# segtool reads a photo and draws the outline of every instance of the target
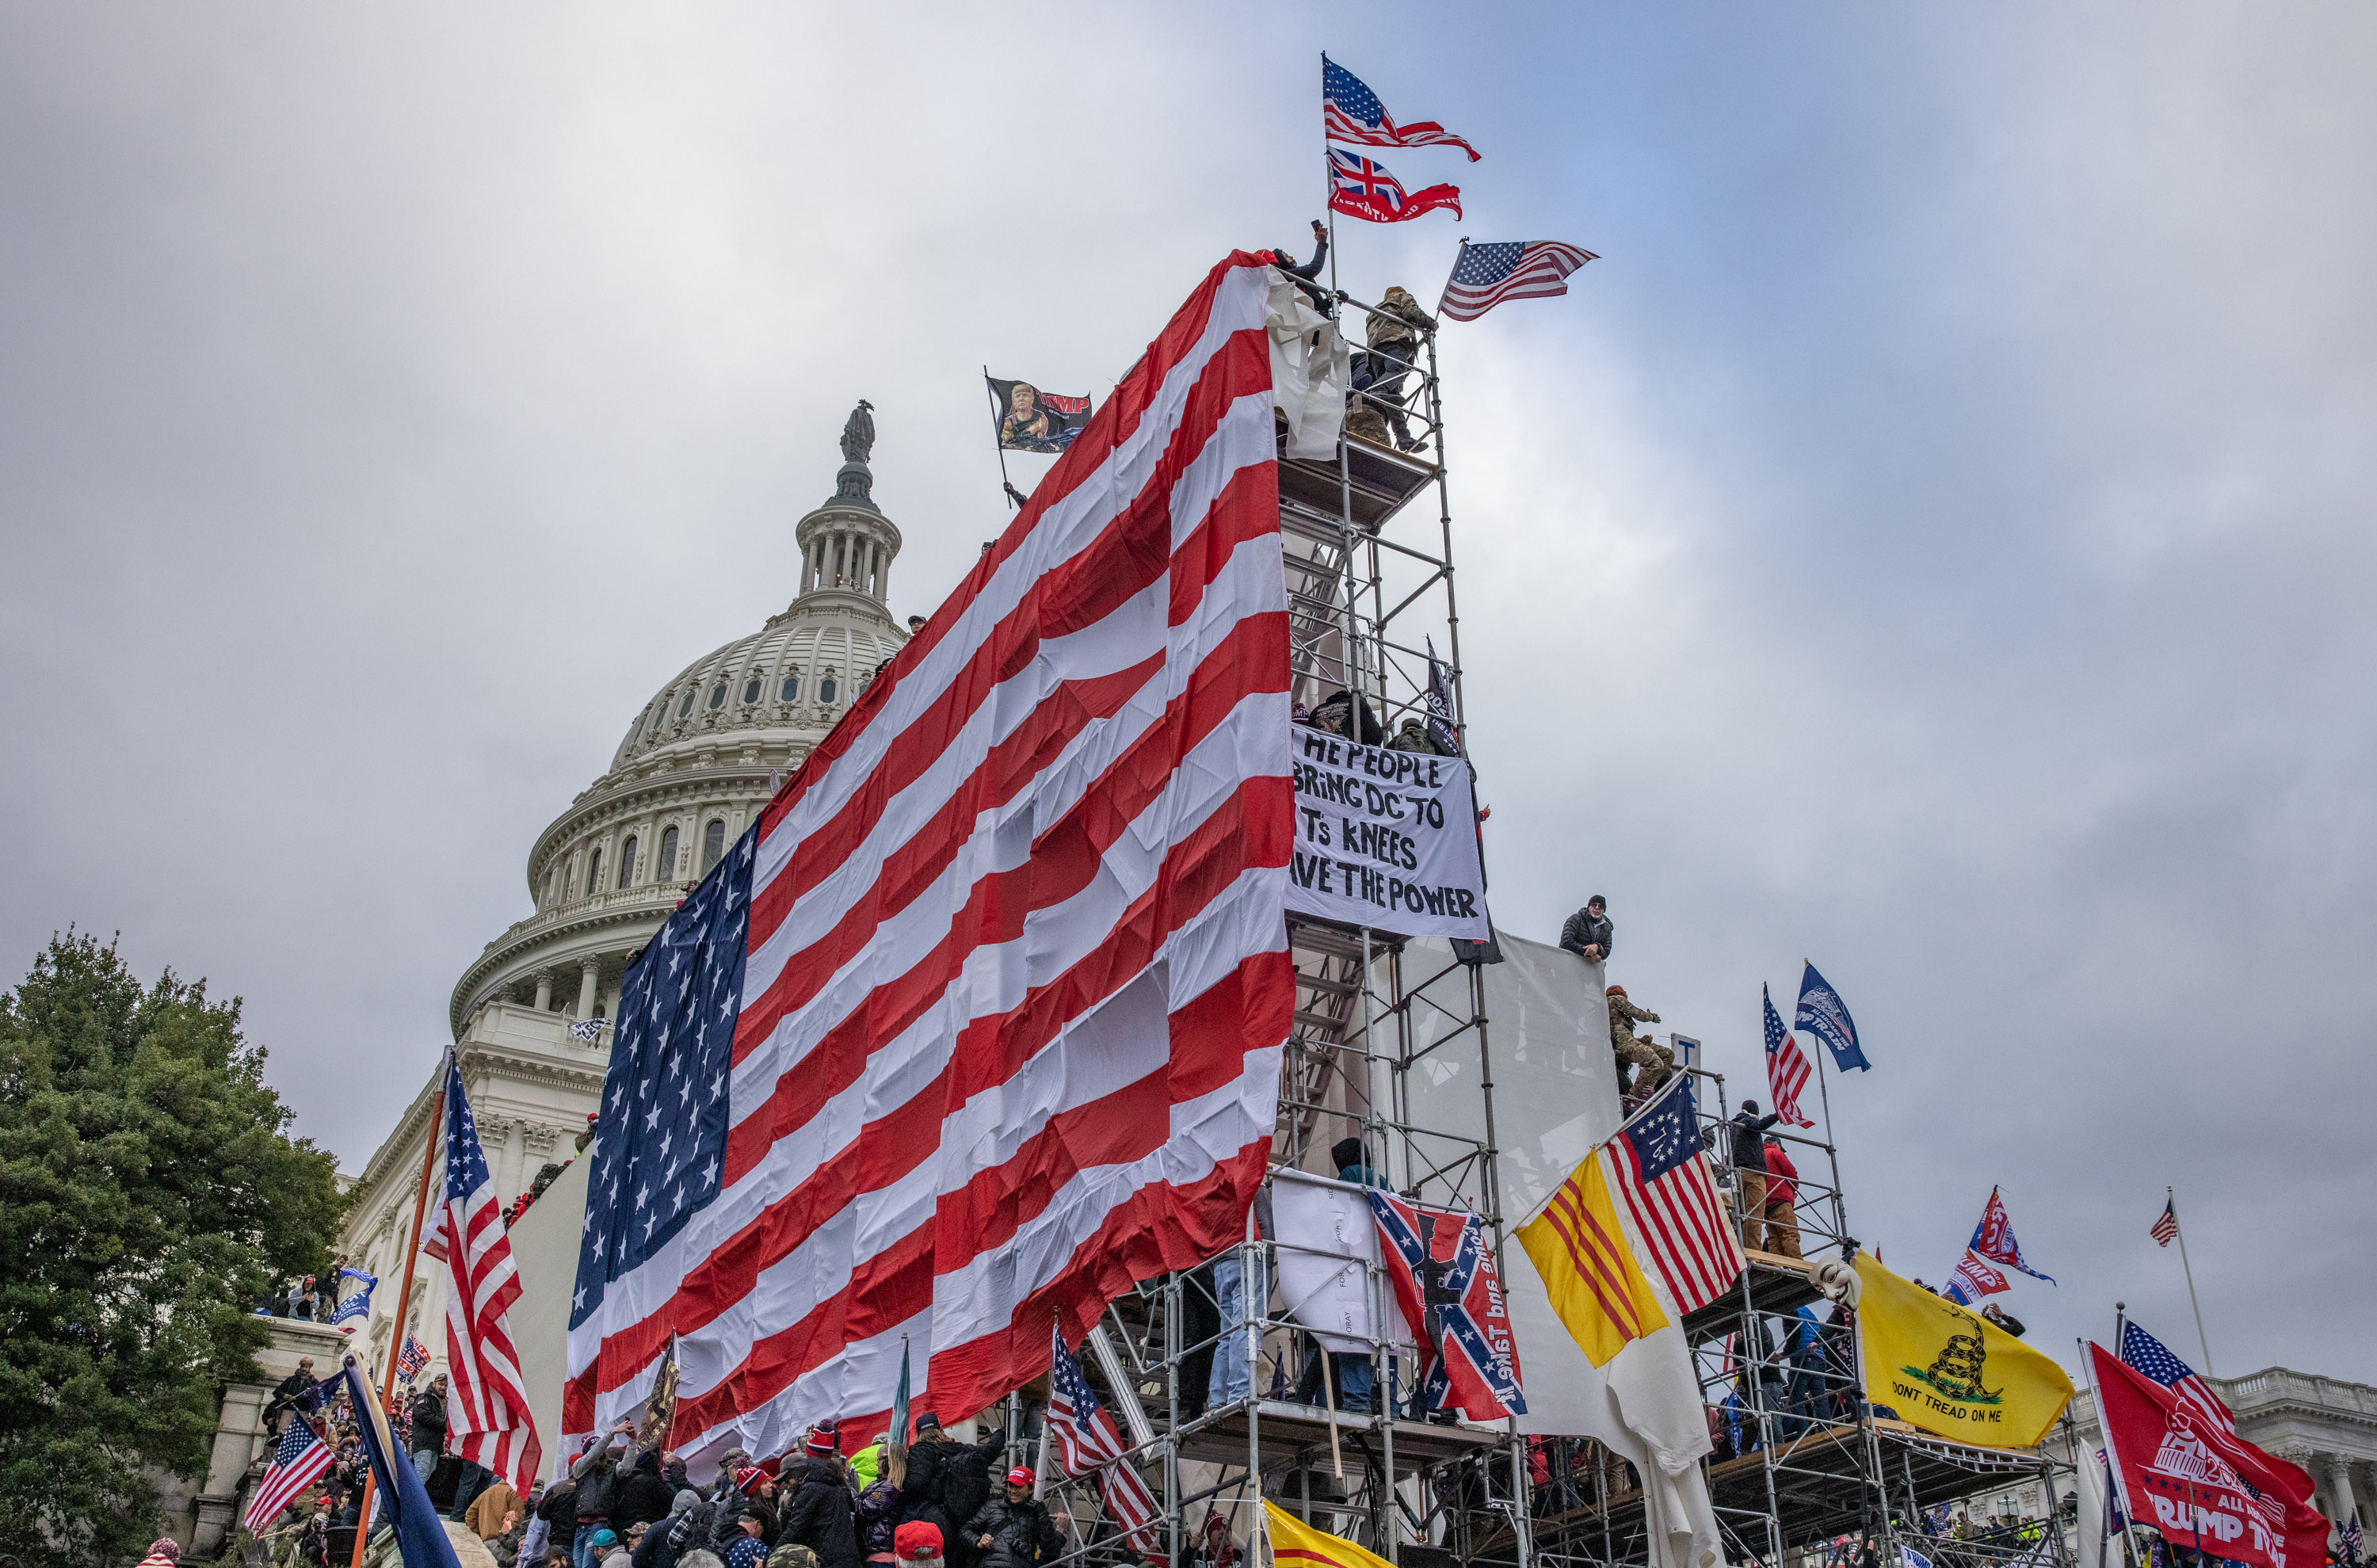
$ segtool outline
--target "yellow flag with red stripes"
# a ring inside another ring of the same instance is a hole
[[[1605,1366],[1628,1344],[1666,1326],[1668,1320],[1645,1273],[1636,1260],[1619,1218],[1598,1150],[1577,1167],[1535,1216],[1515,1233],[1545,1283],[1550,1304],[1595,1368]]]
[[[1262,1568],[1392,1568],[1385,1560],[1354,1542],[1316,1528],[1266,1500],[1263,1507],[1272,1562]]]

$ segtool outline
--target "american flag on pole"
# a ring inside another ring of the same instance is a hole
[[[398,1367],[400,1380],[406,1382],[413,1381],[429,1362],[431,1354],[427,1347],[409,1333],[399,1353]]]
[[[1057,1330],[1050,1350],[1050,1394],[1045,1430],[1054,1437],[1063,1474],[1074,1478],[1094,1473],[1105,1509],[1132,1550],[1160,1562],[1163,1556],[1153,1526],[1159,1511],[1141,1476],[1123,1458],[1126,1449],[1115,1422],[1087,1382]]]
[[[1729,1287],[1746,1265],[1746,1259],[1724,1216],[1702,1148],[1683,1075],[1678,1073],[1604,1147],[1612,1188],[1619,1193],[1655,1273],[1684,1314],[1693,1312]]]
[[[1814,1125],[1799,1110],[1798,1097],[1810,1075],[1810,1066],[1791,1033],[1786,1030],[1771,999],[1771,991],[1762,985],[1765,1060],[1774,1110],[1786,1123],[1805,1128]]]
[[[1440,300],[1439,312],[1450,320],[1475,320],[1505,300],[1559,296],[1568,293],[1567,277],[1598,256],[1575,245],[1549,241],[1475,244],[1464,240]]]
[[[1332,149],[1329,152],[1332,187],[1329,207],[1333,210],[1375,222],[1400,222],[1439,208],[1449,208],[1458,218],[1461,214],[1459,188],[1446,183],[1429,186],[1410,194],[1387,169],[1366,157]]]
[[[305,1418],[293,1415],[267,1468],[258,1480],[242,1519],[243,1527],[254,1534],[264,1529],[331,1465],[334,1455]]]
[[[1448,145],[1460,148],[1473,162],[1480,157],[1465,140],[1445,130],[1434,121],[1398,126],[1368,86],[1323,54],[1323,98],[1325,138],[1351,143],[1381,146]]]
[[[2175,1198],[2167,1198],[2166,1208],[2152,1226],[2150,1233],[2161,1247],[2167,1248],[2179,1235],[2179,1226],[2175,1212]]]
[[[443,1123],[447,1139],[443,1200],[423,1251],[448,1264],[452,1283],[447,1296],[448,1426],[458,1454],[508,1481],[524,1495],[532,1489],[543,1456],[506,1314],[521,1291],[497,1200],[461,1082],[458,1058],[448,1053]]]
[[[675,1447],[695,1461],[736,1442],[764,1458],[829,1418],[880,1430],[904,1343],[915,1347],[927,1407],[970,1413],[1047,1368],[1051,1322],[1077,1333],[1131,1282],[1199,1263],[1238,1237],[1266,1162],[1295,992],[1283,914],[1291,832],[1287,618],[1279,533],[1267,262],[1240,252],[1212,269],[1039,485],[1032,499],[648,946],[627,977],[591,1165],[588,1215],[572,1310],[563,1432],[587,1435],[635,1409],[672,1335],[679,1347]]]

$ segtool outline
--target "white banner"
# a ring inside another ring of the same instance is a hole
[[[1363,746],[1310,726],[1297,725],[1294,731],[1293,769],[1296,826],[1286,904],[1290,911],[1402,934],[1487,940],[1490,936],[1469,771],[1463,759]]]

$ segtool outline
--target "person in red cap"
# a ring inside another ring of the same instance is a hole
[[[943,1541],[940,1530],[929,1522],[913,1520],[898,1526],[894,1533],[893,1549],[895,1558],[903,1568],[943,1568]]]
[[[1044,1503],[1033,1497],[1033,1472],[1020,1465],[1007,1471],[1002,1496],[993,1498],[975,1512],[966,1526],[967,1535],[978,1550],[977,1568],[1034,1568],[1044,1561],[1053,1561],[1062,1550],[1062,1540]]]
[[[839,1430],[830,1423],[808,1432],[803,1457],[786,1466],[782,1480],[791,1492],[782,1511],[779,1539],[805,1546],[816,1553],[820,1568],[862,1568],[854,1521],[854,1484],[838,1450]]]

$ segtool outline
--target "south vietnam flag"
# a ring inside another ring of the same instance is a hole
[[[1352,1541],[1317,1529],[1266,1500],[1262,1502],[1266,1532],[1270,1538],[1273,1568],[1392,1568],[1385,1560]]]
[[[1605,1367],[1626,1345],[1667,1326],[1668,1320],[1646,1275],[1637,1263],[1616,1211],[1598,1153],[1586,1158],[1546,1203],[1541,1212],[1515,1233],[1544,1282],[1550,1304],[1595,1368]]]

